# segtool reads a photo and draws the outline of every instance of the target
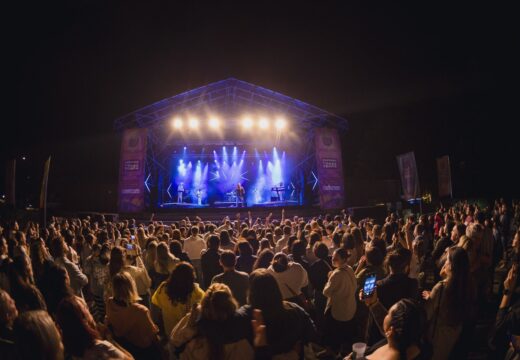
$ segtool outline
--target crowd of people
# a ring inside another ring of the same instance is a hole
[[[366,343],[366,359],[466,359],[473,350],[476,324],[484,312],[498,300],[494,313],[496,321],[489,334],[488,354],[491,359],[518,359],[520,352],[520,278],[517,271],[520,258],[520,203],[498,200],[485,207],[463,201],[439,208],[435,213],[403,216],[392,211],[381,224],[372,219],[355,219],[344,211],[336,215],[286,218],[283,209],[280,218],[253,219],[251,214],[217,222],[186,218],[172,222],[127,220],[115,222],[85,218],[52,218],[44,227],[34,222],[0,221],[0,356],[4,359],[318,359],[355,358],[352,349],[354,343]],[[376,277],[374,291],[364,289],[367,279]],[[493,282],[499,270],[506,275],[494,290]]]

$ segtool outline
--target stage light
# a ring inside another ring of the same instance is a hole
[[[179,118],[174,118],[172,122],[172,124],[173,128],[178,129],[182,128],[182,120]]]
[[[275,123],[276,128],[280,130],[285,128],[287,124],[286,120],[282,118],[278,118]]]
[[[220,122],[218,118],[212,117],[209,121],[209,127],[215,129],[219,127],[220,126]]]
[[[249,129],[253,126],[253,122],[250,117],[245,117],[242,121],[242,125],[245,129]]]
[[[189,127],[192,129],[198,128],[199,124],[199,123],[198,119],[194,118],[191,118],[189,121]]]
[[[263,129],[267,129],[269,125],[269,123],[267,119],[265,118],[261,118],[258,123],[260,128]]]

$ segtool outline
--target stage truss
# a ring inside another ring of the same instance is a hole
[[[229,78],[194,89],[157,102],[142,108],[115,120],[114,127],[117,132],[121,132],[125,129],[134,128],[148,128],[145,187],[148,193],[146,206],[150,207],[150,193],[159,180],[161,172],[168,171],[163,160],[172,142],[170,124],[172,117],[179,114],[201,114],[211,112],[225,115],[227,126],[237,126],[242,114],[253,111],[271,114],[282,114],[291,121],[292,126],[297,128],[298,132],[303,138],[300,154],[296,167],[306,175],[306,181],[314,191],[319,181],[316,174],[316,161],[314,151],[314,128],[327,127],[338,129],[341,133],[349,129],[347,120],[320,108],[271,90],[233,78]],[[212,140],[192,138],[184,138],[177,143],[188,146],[207,145],[247,145],[253,143],[254,139],[218,139]]]

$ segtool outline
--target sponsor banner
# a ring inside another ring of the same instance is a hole
[[[144,195],[145,165],[147,146],[147,129],[133,128],[135,129],[127,129],[123,132],[120,157],[119,193],[118,199],[119,211],[127,213],[140,212],[144,210]]]
[[[452,196],[451,170],[449,156],[446,155],[437,159],[437,167],[438,183],[438,187],[439,197],[445,197]]]
[[[404,197],[405,201],[406,200],[414,199],[418,197],[420,193],[419,185],[419,181],[415,158],[414,152],[411,152],[396,156],[400,173]]]
[[[319,187],[320,205],[323,209],[337,209],[344,207],[344,183],[342,163],[341,145],[337,130],[325,128],[318,128],[315,132],[315,146]]]

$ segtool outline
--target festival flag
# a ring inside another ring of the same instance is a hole
[[[437,167],[438,183],[438,187],[439,197],[446,197],[448,196],[452,197],[452,189],[451,174],[451,170],[449,157],[448,155],[437,158]]]
[[[404,198],[406,200],[414,199],[418,197],[420,193],[419,180],[416,164],[414,152],[411,152],[396,156],[400,173],[403,190]]]
[[[45,211],[47,199],[47,191],[48,181],[50,166],[51,157],[49,156],[44,165],[44,169],[41,187],[40,198],[39,207]]]

